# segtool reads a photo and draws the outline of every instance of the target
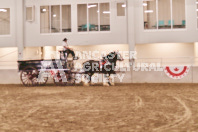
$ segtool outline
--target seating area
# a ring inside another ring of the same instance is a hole
[[[159,20],[158,23],[158,28],[161,29],[170,29],[172,24],[173,26],[173,28],[185,28],[186,24],[186,21],[184,20],[181,21],[181,24],[175,24],[175,22],[173,19],[171,23],[171,20],[168,20],[167,25],[166,22],[163,20]],[[157,24],[156,24],[152,27],[156,28],[157,26]]]
[[[91,24],[85,24],[83,25],[78,27],[78,31],[87,31],[88,28],[89,30],[90,31],[98,31],[99,29],[99,25]],[[100,25],[100,31],[110,31],[110,25]]]

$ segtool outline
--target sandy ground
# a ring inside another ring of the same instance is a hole
[[[0,132],[78,132],[137,132],[198,132],[198,84],[129,84],[121,85],[111,87],[95,86],[85,87],[81,86],[69,87],[61,87],[51,86],[27,88],[20,85],[0,85]]]

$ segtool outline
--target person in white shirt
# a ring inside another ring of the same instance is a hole
[[[64,38],[62,43],[64,55],[65,58],[65,54],[66,52],[68,56],[70,53],[71,53],[73,57],[74,60],[77,60],[79,58],[77,57],[76,57],[74,52],[73,49],[69,48],[69,46],[67,42],[68,39],[66,38]]]

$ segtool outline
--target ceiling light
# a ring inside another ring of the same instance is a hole
[[[145,10],[147,11],[143,11],[146,13],[153,13],[153,10]]]
[[[110,14],[110,11],[103,11],[104,14]]]
[[[46,9],[42,9],[43,13],[44,12],[48,11]]]
[[[0,12],[7,12],[7,10],[5,9],[0,9]]]
[[[126,4],[123,4],[122,7],[126,7]]]
[[[143,3],[143,6],[147,6],[147,3]]]
[[[153,0],[142,0],[146,2],[149,1],[155,1]]]
[[[96,7],[98,5],[88,5],[88,8]]]

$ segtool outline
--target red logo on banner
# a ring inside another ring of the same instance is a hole
[[[173,79],[181,79],[187,75],[190,69],[190,67],[188,66],[177,66],[179,67],[173,66],[166,66],[164,72],[165,70],[166,75]]]

